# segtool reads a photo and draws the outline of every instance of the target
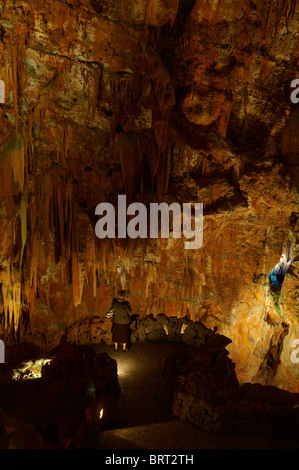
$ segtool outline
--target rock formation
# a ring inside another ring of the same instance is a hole
[[[59,344],[53,351],[49,352],[47,358],[37,359],[34,355],[32,361],[25,361],[21,369],[13,369],[14,374],[11,374],[11,369],[19,364],[21,355],[19,350],[19,360],[15,364],[15,358],[10,356],[5,375],[1,379],[0,397],[2,406],[8,416],[0,411],[0,448],[39,448],[64,449],[97,448],[99,437],[101,430],[113,425],[116,419],[115,410],[120,391],[117,374],[117,363],[107,355],[94,352],[91,348],[69,344],[63,335]],[[34,372],[35,362],[42,362],[38,375],[36,367]],[[27,354],[33,353],[27,348]]]

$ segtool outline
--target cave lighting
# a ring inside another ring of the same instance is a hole
[[[40,378],[43,366],[50,363],[52,359],[46,359],[42,358],[35,361],[30,361],[24,362],[22,367],[18,369],[14,369],[13,371],[12,378],[14,380],[28,380],[33,379]]]
[[[134,373],[134,365],[124,357],[120,357],[122,358],[117,359],[117,369],[118,377],[121,378],[128,376]]]
[[[102,409],[101,408],[99,415],[99,419],[102,419],[104,410]]]
[[[96,398],[96,389],[94,384],[92,383],[90,383],[87,388],[87,395],[88,395],[92,398]]]

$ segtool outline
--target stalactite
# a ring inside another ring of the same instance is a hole
[[[26,195],[23,195],[20,208],[21,228],[21,250],[20,261],[19,270],[21,273],[23,259],[23,255],[27,237],[27,200]]]
[[[37,290],[37,274],[39,257],[38,254],[39,254],[38,250],[37,239],[37,234],[33,232],[32,239],[32,246],[33,248],[31,253],[30,264],[30,268],[29,277],[30,285],[33,289],[34,294],[36,294]]]
[[[170,111],[171,110],[167,109],[156,113],[154,113],[153,118],[155,134],[155,139],[157,143],[158,147],[160,151],[161,152],[165,151],[169,143],[169,123]]]
[[[176,101],[175,92],[168,71],[157,54],[154,51],[153,54],[147,61],[148,72],[154,86],[154,90],[158,106],[153,108],[152,124],[154,133],[154,138],[155,142],[150,145],[146,153],[151,171],[152,182],[157,174],[157,195],[160,200],[168,185],[168,180],[170,168],[170,154],[169,125],[170,111]]]
[[[163,196],[167,191],[169,180],[170,169],[171,157],[172,150],[169,146],[163,154],[161,159],[160,160],[159,170],[157,176],[157,196],[159,201],[161,201],[163,197]]]
[[[85,279],[88,285],[91,286],[91,290],[94,298],[96,297],[97,285],[97,267],[96,246],[94,234],[94,228],[88,219],[85,224],[88,228],[87,232],[82,234],[86,239],[86,243],[84,248],[81,243],[81,248],[85,249],[85,255],[84,253],[85,259],[84,263],[85,269]]]
[[[287,27],[288,27],[289,22],[292,21],[295,15],[297,3],[297,0],[288,0],[284,2],[284,15],[286,19]]]
[[[93,267],[93,297],[95,298],[97,294],[97,276],[98,268],[96,263],[94,260]]]
[[[11,273],[10,270],[6,270],[4,275],[2,275],[2,291],[3,307],[5,323],[5,329],[8,330],[12,325],[16,332],[17,331],[19,323],[21,308],[21,283],[19,274],[15,272]]]
[[[28,121],[27,125],[25,129],[25,153],[26,157],[25,168],[27,172],[33,174],[35,173],[34,169],[34,165],[32,148],[33,136],[32,138],[33,122],[33,117],[32,112],[28,117]]]
[[[1,180],[1,193],[5,199],[7,212],[12,221],[13,240],[12,247],[20,245],[19,272],[16,273],[13,262],[13,252],[8,257],[8,265],[5,267],[4,272],[1,276],[3,305],[6,329],[13,327],[15,331],[18,329],[21,307],[21,273],[23,262],[23,257],[27,236],[27,198],[24,189],[25,164],[24,153],[24,139],[20,130],[14,139],[6,142],[2,151],[1,168],[3,171]],[[15,184],[19,192],[23,192],[18,212],[14,212],[14,190]],[[21,220],[21,241],[15,238],[20,236],[15,224],[17,220]]]
[[[87,247],[88,227],[87,221],[82,219],[74,221],[72,229],[72,252],[71,256],[72,260],[72,273],[73,295],[73,301],[75,307],[81,303],[83,292],[85,280],[86,258]]]
[[[107,256],[109,239],[107,238],[100,240],[100,244],[99,257],[100,267],[102,271],[106,274],[107,262]]]
[[[138,240],[140,239],[136,238],[138,239],[127,238],[126,242],[126,252],[128,259],[132,259],[134,258],[134,254],[137,248]]]
[[[97,103],[98,103],[98,94],[102,87],[102,72],[101,70],[97,70],[94,77],[93,78],[92,85],[88,84],[86,78],[84,81],[83,94],[87,88],[88,92],[88,111],[90,115],[91,121],[92,123],[93,121],[95,116]]]
[[[131,85],[132,76],[127,74],[119,76],[117,75],[111,77],[108,84],[110,92],[111,100],[110,107],[113,111],[115,117],[115,121],[114,125],[117,126],[118,123],[123,121],[124,116],[129,116],[133,114],[135,107],[134,101],[129,97],[132,92]]]
[[[13,92],[14,108],[15,115],[16,129],[16,134],[18,134],[19,126],[19,121],[18,100],[18,66],[19,62],[18,57],[18,48],[17,44],[13,46],[12,53],[12,88]]]
[[[79,232],[78,261],[79,274],[80,302],[81,303],[83,292],[85,281],[86,260],[87,237],[87,232],[88,226],[81,221]]]
[[[151,143],[146,139],[141,138],[139,134],[132,132],[122,132],[116,134],[116,143],[122,168],[122,172],[125,190],[129,202],[130,202],[137,187],[137,173],[142,179],[143,153],[147,156],[151,172],[152,190],[154,186],[154,178],[157,174],[159,169],[159,164],[164,169],[162,179],[159,175],[159,194],[163,193],[168,183],[166,175],[169,174],[169,155],[167,149],[169,145],[169,128],[168,126],[171,107],[175,104],[175,93],[170,78],[169,73],[162,63],[161,59],[154,52],[150,59],[146,56],[148,71],[154,86],[154,90],[157,100],[157,106],[153,111],[153,126],[154,138]],[[112,97],[112,106],[114,110],[116,123],[122,122],[123,115],[134,114],[136,99],[131,98],[136,96],[136,87],[132,88],[131,77],[121,77],[113,77],[110,81],[110,93]],[[166,155],[161,158],[162,152]],[[139,91],[137,85],[137,96]]]
[[[149,69],[149,74],[153,82],[155,92],[158,102],[160,110],[171,108],[176,102],[175,93],[170,77],[169,72],[163,64],[159,56],[153,51],[153,56],[149,61],[148,65]]]
[[[56,186],[56,198],[57,212],[58,222],[57,224],[59,228],[60,249],[61,265],[61,277],[62,285],[64,282],[64,276],[65,256],[65,252],[64,229],[65,225],[64,208],[64,200],[62,196],[62,192],[61,181],[59,182],[61,183]]]
[[[14,323],[14,327],[15,331],[17,331],[19,323],[20,316],[21,300],[21,282],[19,281],[20,282],[15,282],[13,285],[13,309]]]
[[[75,307],[79,305],[81,303],[80,286],[79,270],[78,255],[78,245],[77,234],[76,230],[72,230],[72,249],[71,253],[72,267],[72,276],[73,298],[73,303]]]
[[[9,323],[8,312],[8,282],[4,282],[7,280],[6,279],[2,277],[3,282],[4,281],[2,284],[2,289],[3,307],[5,323],[5,330],[9,329],[8,328]],[[10,282],[10,279],[9,280]]]
[[[132,132],[128,133],[123,132],[118,135],[116,140],[122,169],[123,181],[127,198],[128,203],[130,203],[132,199],[135,190],[137,186],[137,181],[136,176],[138,172],[140,159],[141,159],[140,150],[140,136],[137,134]]]
[[[68,124],[63,130],[63,159],[64,163],[66,162],[69,152],[71,143],[72,135],[72,129],[70,124]]]
[[[160,159],[160,150],[154,138],[152,140],[148,145],[146,153],[150,169],[150,173],[152,184],[152,188],[154,185],[154,178],[156,175],[159,167]]]
[[[43,240],[44,242],[46,259],[48,258],[49,248],[49,238],[50,228],[51,208],[52,204],[51,203],[53,196],[53,180],[50,174],[46,174],[43,184],[42,193],[43,194],[41,211],[42,213],[42,217],[43,225],[42,229],[43,233]]]
[[[293,18],[295,14],[297,0],[260,0],[256,2],[257,10],[261,19],[263,25],[263,29],[267,31],[271,37],[276,34],[280,21],[284,18],[287,26]]]
[[[0,162],[0,175],[1,180],[0,189],[0,195],[4,200],[6,204],[6,209],[9,216],[12,217],[14,203],[13,198],[13,179],[10,159],[6,158],[8,157],[3,155],[2,154]]]
[[[65,232],[65,256],[66,260],[70,259],[71,253],[71,233],[73,221],[73,186],[72,179],[68,178],[66,185],[65,195],[64,200],[64,210]]]
[[[149,287],[155,280],[155,273],[154,269],[152,265],[149,265],[148,270],[146,274],[146,290],[145,288],[146,294],[146,298],[148,298],[149,288]]]
[[[25,163],[24,152],[24,141],[23,137],[19,131],[16,137],[12,144],[9,152],[11,164],[11,168],[13,173],[14,181],[18,184],[21,191],[23,191],[24,183],[24,167]]]
[[[146,91],[144,90],[145,84],[143,76],[134,76],[130,73],[120,73],[112,75],[107,81],[101,74],[100,89],[104,89],[108,90],[109,96],[109,108],[113,113],[111,117],[111,127],[114,134],[116,133],[118,125],[121,125],[125,131],[130,132],[131,127],[126,128],[126,123],[131,121],[133,117],[140,113],[140,108],[139,101]],[[143,60],[142,56],[139,60]],[[143,69],[142,65],[139,66]]]

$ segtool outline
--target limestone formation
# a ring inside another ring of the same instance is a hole
[[[240,382],[258,382],[299,392],[299,367],[290,360],[291,344],[298,334],[299,318],[298,289],[298,144],[299,106],[290,101],[292,81],[298,77],[298,43],[299,13],[297,0],[171,0],[167,1],[27,0],[20,2],[6,0],[0,4],[0,78],[5,85],[5,99],[0,109],[0,334],[5,343],[32,342],[46,351],[56,346],[67,330],[75,342],[87,341],[108,340],[109,332],[104,318],[119,287],[129,291],[133,313],[142,318],[152,315],[151,323],[137,334],[141,339],[150,338],[153,325],[161,313],[170,320],[158,333],[162,339],[167,333],[180,338],[181,322],[191,321],[184,332],[189,343],[198,336],[197,322],[231,339],[228,349]],[[126,194],[128,202],[204,203],[203,247],[196,250],[184,250],[184,239],[97,239],[95,207],[103,201],[116,205],[119,194]],[[268,275],[279,259],[288,240],[295,244],[292,264],[277,302],[271,297]],[[274,369],[269,358],[275,349]]]

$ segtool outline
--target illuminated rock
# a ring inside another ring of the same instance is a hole
[[[5,85],[5,101],[0,108],[0,316],[0,333],[5,342],[32,341],[46,351],[56,346],[67,329],[75,342],[93,342],[99,337],[109,338],[109,328],[90,321],[90,317],[104,318],[119,287],[129,289],[132,312],[142,317],[163,313],[166,317],[187,318],[232,339],[228,349],[240,382],[250,382],[258,378],[263,383],[271,382],[283,388],[299,392],[299,369],[289,363],[290,342],[299,323],[297,229],[292,228],[292,221],[298,210],[298,106],[290,101],[290,85],[297,73],[298,2],[246,1],[140,1],[136,2],[82,0],[72,3],[52,0],[46,4],[30,0],[21,5],[9,0],[1,8],[0,54],[0,75]],[[116,206],[118,195],[126,193],[128,199],[148,204],[155,202],[204,203],[203,246],[197,250],[184,250],[184,239],[154,240],[96,240],[94,214],[96,206],[106,201]],[[289,237],[295,237],[293,268],[287,273],[281,295],[281,309],[276,310],[269,292],[268,276]],[[280,336],[282,323],[287,323],[291,337],[285,336],[277,357],[276,377],[270,370],[269,352]],[[169,321],[167,332],[179,337],[179,329]],[[192,341],[193,326],[185,331],[186,342]],[[142,336],[157,334],[143,330]]]

